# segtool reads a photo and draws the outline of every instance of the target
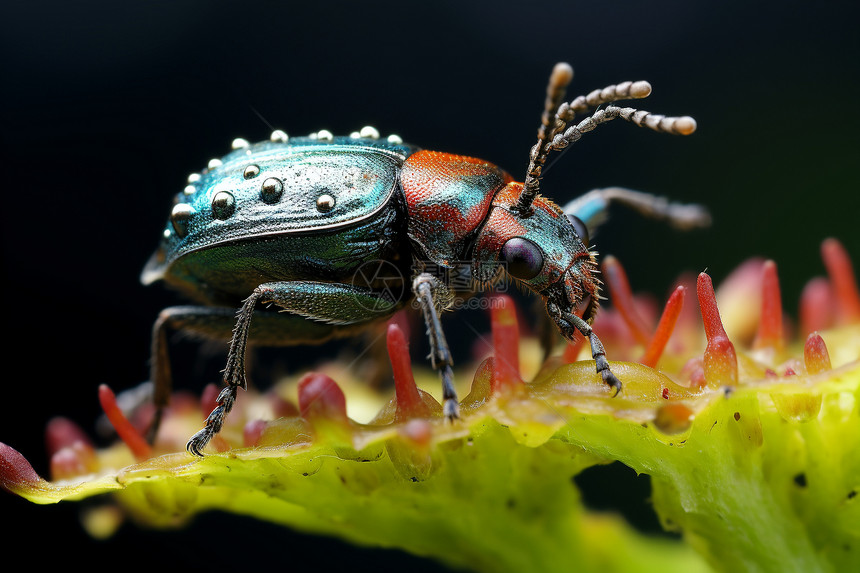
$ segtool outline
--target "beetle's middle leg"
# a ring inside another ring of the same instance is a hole
[[[237,315],[224,372],[225,387],[218,396],[216,406],[207,418],[203,429],[194,434],[185,447],[191,454],[202,456],[202,450],[221,428],[236,399],[238,389],[248,387],[245,375],[245,356],[253,317],[258,304],[274,303],[285,312],[303,318],[311,329],[317,327],[322,323],[332,326],[364,323],[390,316],[400,301],[387,299],[384,294],[346,284],[305,281],[263,283],[258,286],[244,302]]]
[[[452,420],[459,417],[459,406],[457,396],[453,384],[453,363],[452,356],[439,320],[438,303],[442,294],[440,290],[444,288],[435,276],[426,273],[420,273],[413,281],[412,288],[424,316],[431,349],[430,358],[433,369],[439,371],[442,383],[443,413],[447,419]]]

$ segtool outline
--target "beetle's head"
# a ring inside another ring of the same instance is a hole
[[[473,272],[477,280],[484,282],[492,280],[502,267],[508,275],[544,299],[549,316],[553,319],[562,335],[571,340],[575,332],[569,321],[563,318],[565,314],[576,312],[578,305],[588,302],[582,318],[591,322],[597,309],[599,282],[595,277],[597,266],[593,253],[588,250],[587,229],[578,219],[568,217],[550,200],[539,196],[535,198],[528,213],[523,214],[513,207],[521,187],[520,183],[511,183],[497,195],[485,224],[479,232],[475,246]]]

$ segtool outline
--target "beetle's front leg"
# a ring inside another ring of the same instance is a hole
[[[575,314],[569,312],[564,314],[560,317],[584,336],[589,339],[592,357],[595,360],[597,373],[601,375],[603,382],[615,389],[614,397],[622,390],[622,383],[611,370],[608,362],[605,356],[605,350],[602,343],[594,332],[591,326],[584,320]]]
[[[258,304],[273,303],[288,313],[307,319],[307,329],[314,329],[321,323],[332,325],[346,325],[367,322],[387,316],[394,311],[398,302],[387,299],[383,294],[345,284],[304,281],[265,283],[257,287],[244,302],[237,315],[224,372],[225,387],[218,396],[217,405],[206,419],[204,427],[188,441],[186,448],[192,455],[203,456],[202,451],[208,443],[222,428],[226,416],[232,408],[239,388],[246,389],[245,360],[252,318]]]
[[[615,396],[622,390],[622,383],[611,370],[608,362],[605,356],[605,350],[602,343],[594,332],[591,326],[585,321],[571,312],[567,317],[582,335],[588,337],[590,343],[592,358],[595,360],[597,373],[601,375],[603,382],[615,389]]]
[[[453,360],[439,318],[439,307],[438,302],[442,294],[443,287],[436,277],[427,273],[421,273],[413,280],[412,289],[421,308],[425,321],[431,349],[430,358],[432,367],[440,373],[442,383],[443,413],[447,419],[452,420],[459,417],[459,406],[457,396],[453,384]]]

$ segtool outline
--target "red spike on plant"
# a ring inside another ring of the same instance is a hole
[[[832,325],[833,317],[833,297],[830,283],[825,277],[817,277],[810,280],[803,289],[800,302],[800,318],[802,334],[808,334],[815,331],[825,330]]]
[[[410,336],[410,326],[408,309],[402,309],[394,314],[388,321],[388,324],[396,324],[400,328],[403,333],[404,339],[409,340]]]
[[[691,371],[690,378],[690,387],[695,389],[699,389],[703,388],[707,385],[707,381],[705,377],[703,365]]]
[[[860,292],[855,279],[851,262],[847,252],[839,241],[833,238],[828,238],[823,242],[821,247],[822,257],[832,284],[838,310],[836,319],[839,324],[848,324],[860,322]]]
[[[753,345],[754,349],[770,348],[778,352],[782,351],[784,347],[784,333],[783,328],[781,294],[775,261],[767,260],[762,266],[762,294],[761,313],[759,327]]]
[[[736,351],[728,337],[722,324],[711,279],[706,273],[700,273],[697,282],[697,292],[707,343],[703,363],[705,378],[710,386],[736,386],[738,381],[738,367]]]
[[[46,430],[45,439],[48,455],[52,456],[61,449],[72,446],[77,443],[82,443],[92,447],[92,442],[82,429],[74,422],[67,418],[63,417],[55,417],[48,422]]]
[[[703,388],[707,385],[704,374],[703,357],[693,357],[686,362],[682,368],[680,374],[682,378],[686,377],[689,381],[689,387],[693,389],[699,389]]]
[[[343,392],[336,382],[326,375],[321,373],[312,372],[303,376],[299,382],[298,387],[299,410],[302,416],[307,419],[318,418],[323,418],[331,420],[347,420],[346,400]]]
[[[492,393],[502,390],[517,387],[522,383],[519,366],[519,328],[513,299],[506,295],[497,295],[491,301],[491,319],[492,337],[495,359],[493,363]]]
[[[203,416],[206,417],[218,406],[217,401],[220,391],[217,385],[210,383],[205,386],[201,395],[200,405]]]
[[[679,285],[670,296],[665,306],[656,330],[654,335],[651,339],[642,358],[640,359],[640,363],[654,368],[659,360],[668,341],[671,336],[682,309],[686,291],[686,287]]]
[[[396,322],[389,322],[387,332],[387,348],[392,368],[395,385],[396,409],[395,419],[399,420],[415,418],[426,418],[430,416],[429,408],[422,398],[415,383],[412,370],[408,344],[404,332]]]
[[[267,424],[265,420],[258,419],[247,422],[243,429],[243,445],[246,447],[253,447],[257,444]]]
[[[13,448],[1,442],[0,443],[0,486],[8,491],[15,493],[24,489],[28,489],[40,486],[44,481],[36,472],[26,458]]]
[[[275,418],[288,417],[294,417],[299,415],[299,411],[296,405],[290,401],[284,399],[274,391],[270,391],[267,395]]]
[[[152,457],[152,451],[150,446],[141,434],[130,422],[122,412],[117,404],[115,394],[107,385],[101,384],[98,390],[99,400],[102,408],[120,438],[129,448],[137,460],[144,460]]]
[[[75,422],[63,417],[55,417],[49,421],[46,430],[45,440],[50,462],[50,474],[53,479],[63,479],[92,473],[98,469],[98,464],[93,443],[85,433]]]
[[[826,371],[831,370],[831,363],[828,350],[824,341],[818,332],[813,332],[807,337],[804,348],[804,360],[808,374],[815,374]]]
[[[427,420],[419,419],[412,419],[401,428],[401,433],[416,445],[423,447],[427,446],[431,443],[432,435],[432,426]]]
[[[72,445],[61,448],[52,455],[50,461],[50,473],[53,480],[67,479],[95,472],[98,468],[98,462],[94,448],[90,445],[84,442],[78,441]]]
[[[632,291],[626,273],[618,260],[612,255],[605,257],[602,266],[602,271],[609,291],[613,306],[618,310],[637,342],[643,345],[647,345],[651,338],[650,333],[651,329],[636,311]]]

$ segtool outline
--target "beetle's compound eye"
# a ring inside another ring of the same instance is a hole
[[[516,278],[524,280],[530,279],[539,274],[543,266],[543,256],[539,247],[531,241],[520,237],[516,237],[509,240],[504,244],[501,250],[501,258],[505,262],[507,272]]]
[[[568,214],[567,217],[570,221],[575,229],[576,233],[582,241],[586,247],[589,245],[589,238],[588,229],[585,223],[579,218],[573,215]]]

